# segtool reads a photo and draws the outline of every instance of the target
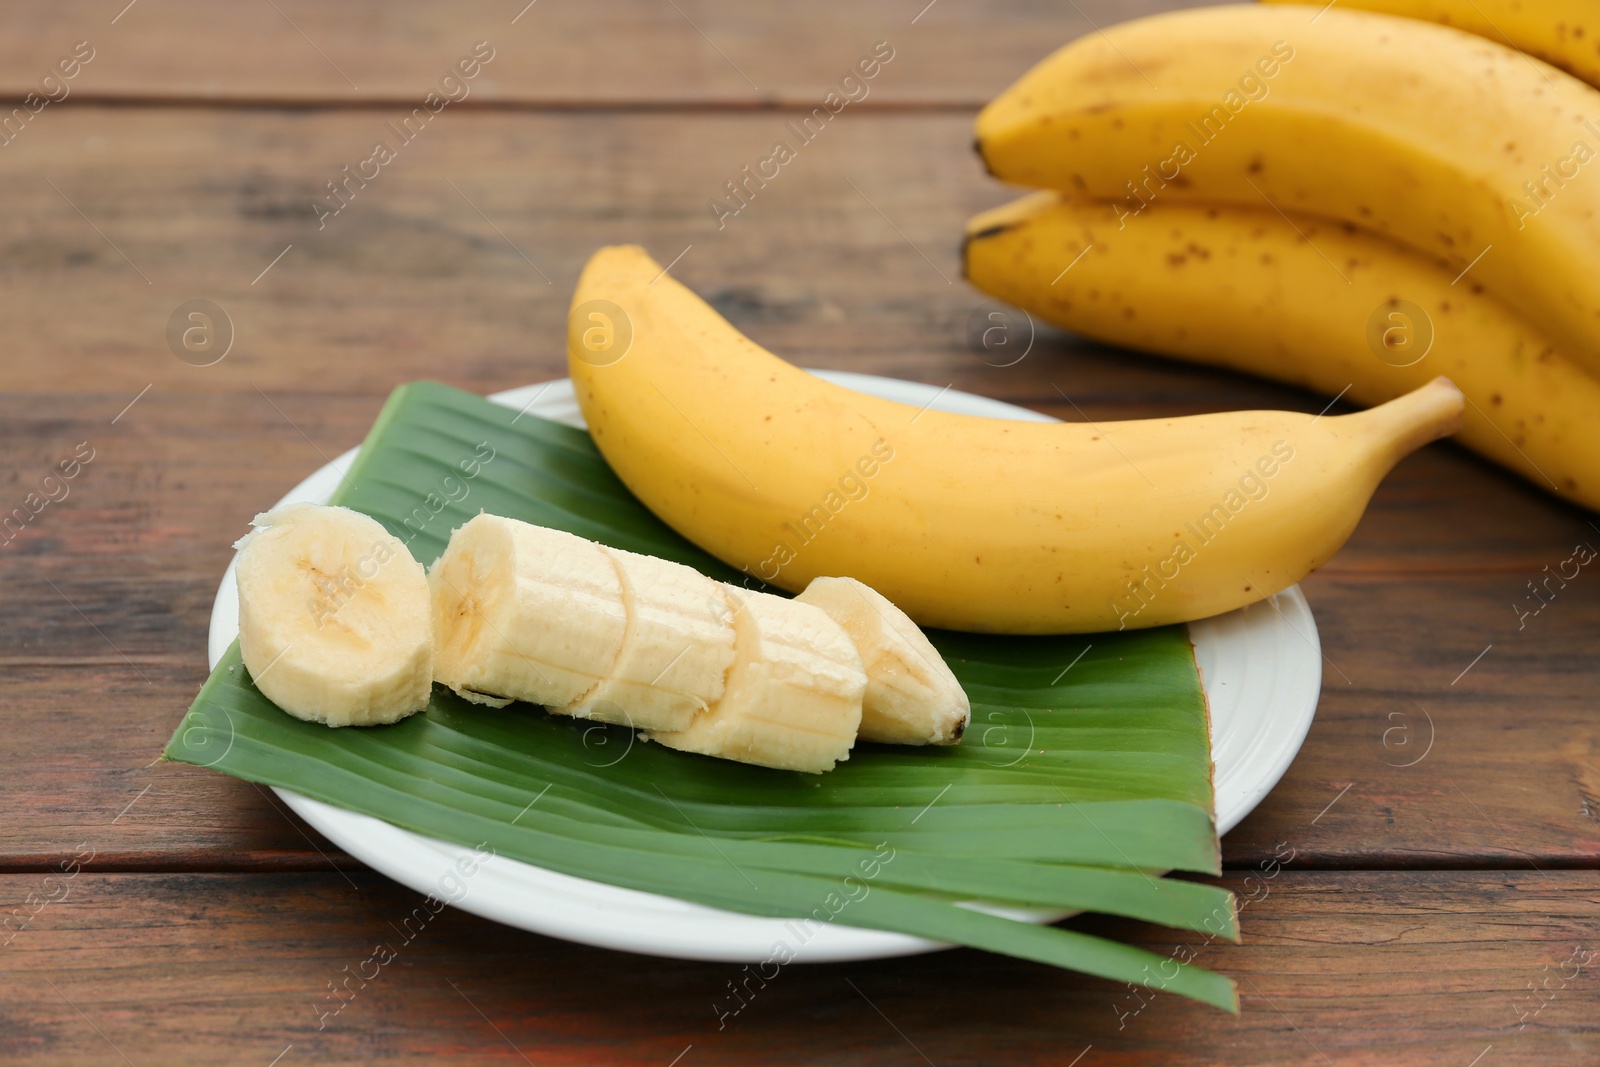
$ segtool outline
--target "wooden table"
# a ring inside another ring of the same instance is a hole
[[[256,786],[156,758],[206,673],[205,640],[215,584],[250,517],[327,459],[358,443],[393,385],[422,376],[485,392],[562,375],[564,309],[580,266],[600,243],[640,242],[759,340],[795,362],[948,384],[1076,419],[1057,384],[1094,420],[1262,406],[1320,410],[1324,398],[1042,335],[1022,363],[996,369],[966,343],[966,320],[982,298],[960,281],[956,248],[964,218],[1007,197],[969,153],[973,112],[1054,45],[1157,3],[742,3],[731,0],[504,1],[457,4],[77,0],[9,6],[0,18],[0,93],[18,101],[83,40],[94,56],[0,151],[0,431],[7,475],[0,511],[23,505],[58,461],[92,451],[92,461],[0,549],[4,721],[0,734],[0,1002],[0,1062],[24,1064],[406,1062],[717,1064],[1472,1064],[1600,1064],[1600,575],[1585,572],[1521,625],[1514,604],[1579,542],[1600,543],[1598,521],[1446,444],[1401,463],[1345,551],[1305,583],[1326,651],[1323,699],[1308,742],[1280,786],[1224,843],[1225,883],[1250,896],[1239,947],[1188,940],[1202,961],[1239,981],[1241,1016],[979,952],[789,969],[720,1030],[712,1006],[738,968],[625,955],[525,934],[449,909],[335,1017],[322,1018],[328,987],[367,956],[416,896],[337,852]],[[894,57],[838,119],[721,228],[708,204],[882,40]],[[313,206],[423,99],[482,40],[494,58],[321,227]],[[174,356],[168,320],[193,299],[223,308],[233,343],[220,362]],[[1172,951],[1183,934],[1086,917],[1073,924]],[[1246,880],[1290,849],[1294,858],[1275,879]]]

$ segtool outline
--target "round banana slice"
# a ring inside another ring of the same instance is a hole
[[[862,740],[910,745],[959,743],[970,718],[970,703],[958,680],[918,626],[888,599],[869,586],[849,577],[818,577],[795,600],[820,608],[845,630],[861,654],[867,677],[859,736]]]
[[[239,541],[236,574],[240,605],[240,644],[243,661],[258,690],[294,717],[335,726],[386,724],[427,707],[434,664],[427,575],[403,544],[374,519],[342,507],[294,503],[255,517],[254,530]]]

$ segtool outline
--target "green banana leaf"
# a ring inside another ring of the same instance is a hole
[[[167,745],[166,757],[296,792],[434,837],[471,845],[567,874],[755,915],[792,918],[817,913],[869,859],[891,848],[892,860],[876,864],[869,891],[829,920],[991,950],[1112,979],[1162,988],[1237,1011],[1232,982],[1195,966],[1176,968],[1161,956],[1114,941],[974,910],[972,903],[1095,911],[1236,938],[1233,897],[1218,888],[1160,876],[1167,870],[1218,872],[1206,708],[1186,631],[1176,628],[1084,637],[1015,637],[929,632],[970,697],[974,717],[962,744],[946,749],[859,744],[848,761],[822,777],[775,771],[664,749],[638,740],[632,730],[555,716],[529,704],[486,709],[437,688],[428,711],[391,726],[334,730],[287,716],[254,688],[235,645],[219,663]],[[625,490],[584,433],[436,383],[406,384],[392,394],[333,500],[379,519],[426,565],[441,553],[451,530],[481,510],[570,531],[606,544],[681,561],[721,580],[761,587],[672,532]]]

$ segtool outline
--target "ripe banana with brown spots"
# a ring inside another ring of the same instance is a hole
[[[1116,345],[1241,371],[1371,405],[1397,398],[1442,373],[1451,377],[1468,401],[1458,441],[1537,485],[1590,508],[1600,509],[1600,382],[1578,368],[1526,319],[1476,284],[1453,284],[1449,269],[1392,241],[1341,224],[1306,216],[1284,217],[1268,208],[1212,207],[1175,202],[1153,203],[1137,223],[1120,228],[1110,204],[1040,192],[971,219],[964,254],[967,279],[978,288],[1074,333]]]

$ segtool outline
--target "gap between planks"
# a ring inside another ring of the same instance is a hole
[[[373,111],[414,108],[419,105],[417,96],[385,95],[359,98],[256,95],[247,97],[197,96],[178,93],[154,93],[78,92],[57,107],[157,108],[166,109],[194,108],[252,111]],[[714,97],[702,99],[655,100],[629,99],[612,100],[571,97],[536,97],[524,99],[465,100],[451,105],[453,111],[512,112],[686,113],[725,112],[762,112],[808,115],[821,104],[809,98],[768,98]],[[852,113],[927,115],[974,115],[987,104],[987,100],[865,100],[851,105]],[[6,109],[22,105],[22,98],[14,94],[0,95],[0,106]]]

